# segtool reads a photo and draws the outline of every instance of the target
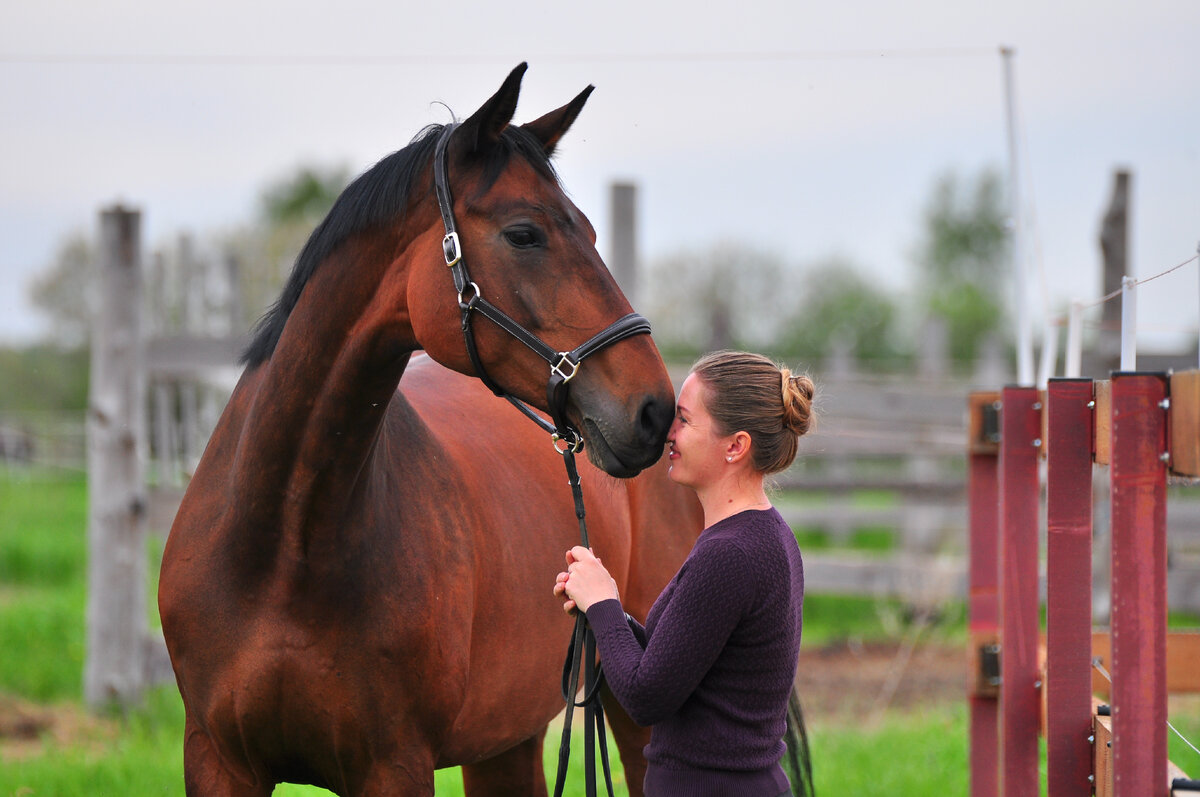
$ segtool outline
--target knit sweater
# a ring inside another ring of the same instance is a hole
[[[586,617],[594,632],[608,685],[637,724],[654,726],[645,752],[648,763],[645,785],[648,797],[737,795],[774,797],[789,790],[781,765],[786,708],[796,669],[802,622],[803,574],[801,555],[792,532],[776,510],[748,510],[714,524],[701,534],[684,564],[650,609],[644,628],[628,619],[616,598],[589,606]]]

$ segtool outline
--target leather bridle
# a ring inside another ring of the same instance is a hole
[[[471,280],[454,219],[452,197],[448,177],[448,142],[457,125],[449,123],[440,135],[434,154],[434,183],[445,232],[442,252],[454,279],[466,349],[476,374],[493,393],[506,399],[553,436],[556,448],[560,439],[577,454],[583,448],[582,435],[568,423],[566,416],[568,385],[577,372],[583,360],[628,337],[652,332],[649,322],[638,313],[631,313],[619,319],[574,349],[558,352],[483,297],[479,285]],[[472,327],[474,313],[481,314],[522,343],[550,365],[547,387],[547,399],[552,427],[526,405],[503,389],[490,377],[479,355]]]
[[[585,359],[626,338],[651,332],[650,322],[635,312],[622,317],[569,352],[555,350],[483,297],[479,286],[471,280],[454,220],[453,203],[448,177],[448,142],[457,125],[448,123],[436,143],[433,166],[435,191],[445,230],[443,250],[446,265],[450,268],[457,294],[466,349],[476,374],[493,393],[507,400],[551,435],[554,448],[562,455],[574,501],[582,546],[589,547],[582,492],[574,455],[583,449],[583,435],[566,420],[566,405],[570,383]],[[574,707],[585,708],[585,781],[587,797],[596,797],[595,751],[597,738],[608,795],[614,795],[606,743],[603,708],[598,696],[604,678],[596,656],[596,642],[582,612],[577,612],[575,627],[563,669],[563,695],[568,705],[564,718],[554,796],[561,797],[565,783]],[[489,376],[477,350],[472,323],[475,312],[481,314],[526,346],[550,365],[546,397],[552,422],[548,422],[530,407],[503,389]],[[584,669],[584,698],[576,702],[581,662]]]

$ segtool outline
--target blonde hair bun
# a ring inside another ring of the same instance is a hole
[[[810,429],[814,420],[812,405],[815,389],[813,382],[807,374],[794,374],[784,365],[780,370],[781,378],[783,413],[782,423],[784,428],[799,436],[806,434]]]

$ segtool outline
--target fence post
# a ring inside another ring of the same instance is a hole
[[[1120,372],[1112,376],[1111,518],[1112,522],[1112,687],[1114,792],[1117,797],[1127,797],[1164,794],[1167,768],[1166,689],[1166,633],[1167,597],[1166,524],[1167,380],[1162,374]]]
[[[995,423],[1000,394],[980,392],[970,396],[969,464],[968,479],[969,513],[969,576],[968,603],[972,672],[969,679],[970,738],[969,755],[971,797],[996,797],[999,793],[999,721],[996,675],[983,661],[996,662],[1000,610],[999,581],[999,503],[997,445],[999,430]]]
[[[1000,467],[1001,653],[1001,793],[1009,797],[1039,797],[1039,760],[1038,583],[1039,489],[1038,460],[1042,417],[1036,388],[1012,385],[1002,391]]]
[[[1047,605],[1046,720],[1048,791],[1056,797],[1091,795],[1092,747],[1088,740],[1092,719],[1091,689],[1092,515],[1093,385],[1090,379],[1050,379],[1047,388]]]
[[[146,602],[145,499],[141,459],[144,448],[144,390],[143,357],[139,315],[142,297],[140,212],[116,206],[101,211],[97,295],[99,299],[91,337],[91,369],[87,423],[89,491],[87,629],[83,696],[93,709],[114,701],[126,703],[139,698],[144,682],[144,639],[147,631]]]

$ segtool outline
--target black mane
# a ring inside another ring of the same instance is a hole
[[[333,250],[352,235],[367,228],[393,220],[400,222],[415,188],[416,179],[431,159],[438,139],[445,129],[444,125],[432,125],[420,131],[406,147],[384,158],[353,181],[339,196],[326,217],[314,230],[299,255],[287,282],[280,295],[255,326],[251,342],[242,355],[241,362],[251,368],[260,365],[272,356],[284,327],[307,282]],[[493,185],[514,155],[522,156],[548,179],[558,179],[540,142],[531,134],[519,127],[509,126],[502,135],[500,145],[490,148],[483,166],[482,190],[486,191]],[[432,184],[426,189],[432,194]]]

